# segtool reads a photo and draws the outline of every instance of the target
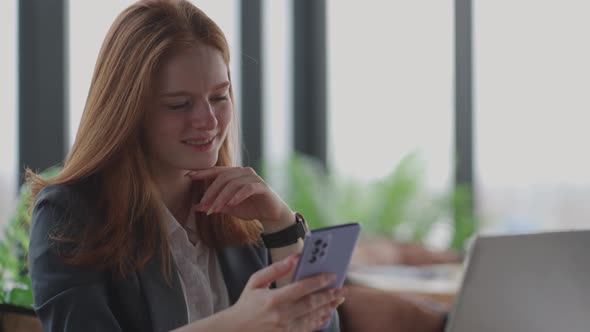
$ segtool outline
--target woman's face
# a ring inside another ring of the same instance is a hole
[[[219,150],[227,135],[228,128],[232,115],[232,105],[229,93],[229,80],[226,66],[219,51],[209,46],[198,46],[171,55],[163,64],[156,77],[154,100],[148,111],[143,128],[143,136],[151,166],[156,172],[176,170],[192,170],[209,168],[216,164]]]

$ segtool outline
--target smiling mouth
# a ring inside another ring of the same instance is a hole
[[[204,146],[212,142],[215,138],[215,136],[212,137],[207,139],[203,139],[195,140],[191,139],[182,141],[183,143],[196,146]]]

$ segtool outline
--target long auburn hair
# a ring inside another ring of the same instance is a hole
[[[210,45],[220,52],[229,71],[229,48],[226,38],[218,25],[199,9],[186,0],[149,0],[138,2],[125,9],[116,19],[105,38],[98,57],[85,107],[74,143],[59,174],[47,180],[27,169],[27,179],[31,189],[31,201],[45,187],[52,184],[66,184],[87,183],[97,195],[94,208],[102,214],[97,230],[83,232],[80,236],[73,238],[64,232],[50,235],[57,243],[74,243],[76,250],[64,257],[65,263],[111,269],[123,276],[132,269],[143,267],[156,252],[159,242],[164,271],[170,272],[169,248],[158,190],[147,166],[146,157],[141,144],[141,125],[158,68],[167,55],[193,45]],[[204,244],[212,248],[258,242],[261,227],[257,221],[246,221],[223,215],[213,215],[207,218],[198,213],[197,231]],[[228,135],[220,148],[217,166],[231,166],[237,146],[237,120],[234,112]],[[230,85],[230,101],[235,105],[233,91]]]

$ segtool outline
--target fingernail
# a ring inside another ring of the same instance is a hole
[[[338,301],[337,307],[338,306],[342,305],[345,301],[345,299],[347,298],[343,297]]]
[[[212,207],[210,208],[209,209],[206,214],[208,216],[213,213],[213,211]]]

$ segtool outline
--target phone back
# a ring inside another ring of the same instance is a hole
[[[348,223],[309,231],[304,240],[304,245],[301,257],[295,270],[293,280],[299,280],[320,273],[333,273],[339,277],[325,288],[341,287],[344,281],[346,273],[360,230],[360,225],[357,223]]]

